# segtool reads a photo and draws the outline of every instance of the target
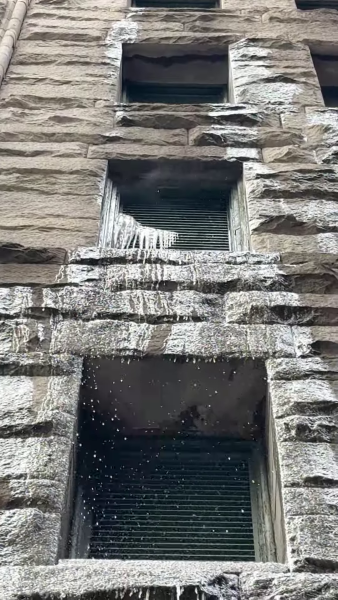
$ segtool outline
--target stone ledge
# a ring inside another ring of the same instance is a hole
[[[55,567],[7,568],[0,568],[0,600],[19,600],[25,596],[25,600],[34,600],[37,591],[46,600],[60,600],[65,597],[69,600],[101,600],[103,596],[114,599],[120,598],[122,593],[134,590],[135,598],[145,598],[148,588],[163,588],[175,595],[179,588],[182,593],[184,585],[208,589],[209,593],[219,585],[223,588],[222,596],[230,600],[239,600],[237,577],[242,573],[269,578],[287,572],[287,566],[273,563],[182,561],[158,561],[86,560],[64,560]]]

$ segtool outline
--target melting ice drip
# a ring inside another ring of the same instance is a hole
[[[107,180],[104,196],[99,244],[102,247],[109,247],[121,249],[137,248],[145,250],[162,249],[168,249],[175,243],[178,238],[178,233],[166,230],[145,226],[140,223],[130,215],[121,212],[120,201],[118,193],[111,180]]]

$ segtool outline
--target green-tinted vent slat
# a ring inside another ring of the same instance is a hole
[[[123,212],[132,216],[144,226],[176,232],[179,236],[170,249],[205,250],[217,250],[226,251],[230,249],[227,208],[228,204],[227,199],[207,198],[207,194],[202,198],[192,198],[168,197],[159,193],[159,197],[147,199],[145,196],[136,201],[133,197],[121,198]]]
[[[179,104],[221,103],[226,102],[226,85],[200,85],[184,84],[180,85],[172,84],[158,84],[125,82],[126,95],[129,102],[152,103]]]
[[[186,440],[179,450],[176,442],[166,438],[161,440],[149,438],[137,438],[138,442],[132,439],[103,444],[102,449],[97,451],[97,468],[88,482],[87,497],[93,509],[93,527],[90,542],[90,557],[110,559],[227,560],[255,560],[250,490],[249,455],[245,447],[242,452],[216,448],[213,440],[201,439],[200,452],[196,452],[196,440]]]

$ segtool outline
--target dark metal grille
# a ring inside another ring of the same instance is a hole
[[[132,216],[144,226],[178,232],[178,238],[170,248],[174,249],[195,250],[229,250],[228,207],[227,194],[222,198],[214,193],[195,194],[190,196],[175,188],[173,189],[160,189],[156,192],[156,196],[142,197],[133,196],[121,197],[122,211]]]
[[[118,441],[104,445],[98,464],[102,467],[94,472],[90,482],[90,489],[93,496],[94,522],[90,544],[90,558],[205,560],[255,560],[251,507],[248,451],[242,443],[231,444],[205,438],[173,440],[143,437]]]
[[[141,7],[145,8],[149,7],[160,8],[168,8],[175,9],[179,8],[188,9],[195,9],[200,10],[217,8],[219,3],[214,0],[134,0],[133,5],[135,7]]]
[[[202,84],[198,85],[186,84],[172,84],[158,83],[154,84],[148,83],[134,83],[126,81],[125,84],[126,97],[128,102],[151,103],[182,104],[221,103],[226,102],[226,93],[227,89],[225,85],[218,85]]]
[[[338,8],[338,1],[336,0],[323,0],[325,1],[317,0],[298,0],[296,3],[298,9],[303,10],[326,9],[333,9],[337,10]]]

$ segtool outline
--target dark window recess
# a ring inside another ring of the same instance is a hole
[[[159,188],[156,194],[145,195],[141,197],[136,194],[129,195],[121,194],[121,207],[123,212],[132,216],[140,223],[145,226],[174,232],[178,234],[178,239],[169,247],[173,249],[194,250],[221,250],[226,251],[230,249],[229,242],[228,215],[228,199],[226,194],[217,195],[213,192],[206,192],[199,195],[195,192],[189,196],[187,192],[179,189]]]
[[[323,86],[321,89],[325,105],[328,107],[338,107],[338,87],[330,86]]]
[[[321,89],[325,105],[329,107],[338,107],[338,56],[332,55],[312,55],[313,62]]]
[[[250,451],[244,442],[231,443],[208,438],[191,439],[143,438],[138,437],[112,442],[103,442],[101,449],[96,452],[97,461],[87,485],[88,500],[93,509],[93,527],[90,540],[89,554],[91,558],[115,559],[235,560],[244,561],[255,560],[253,526],[252,521],[249,468]]]
[[[336,0],[324,0],[323,2],[320,0],[298,0],[296,3],[297,8],[301,10],[305,10],[326,9],[333,9],[337,10],[338,8],[338,1]]]
[[[198,10],[211,9],[218,8],[218,3],[214,0],[133,0],[133,6],[135,7],[146,8],[151,7],[156,8],[187,9],[194,9]]]
[[[161,83],[152,84],[148,83],[134,83],[125,81],[125,89],[127,102],[151,103],[186,104],[213,103],[223,103],[226,99],[226,85],[221,85],[201,84],[201,85]]]

